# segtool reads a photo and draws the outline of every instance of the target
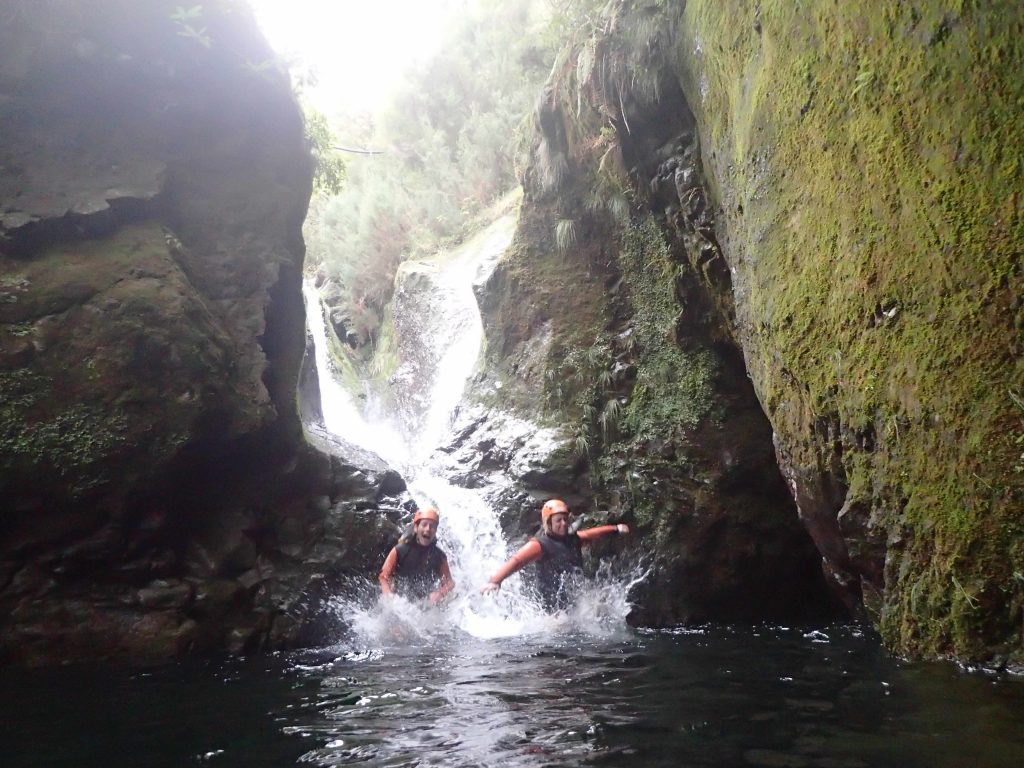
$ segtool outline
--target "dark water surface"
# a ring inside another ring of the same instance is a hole
[[[770,766],[837,768],[861,767],[1024,766],[1024,681],[963,673],[950,664],[904,664],[887,656],[874,639],[854,626],[816,630],[788,628],[720,628],[652,632],[625,630],[614,639],[572,635],[484,640],[453,634],[411,647],[339,648],[253,659],[182,663],[148,670],[82,669],[4,672],[0,694],[0,767],[34,766],[291,766]]]

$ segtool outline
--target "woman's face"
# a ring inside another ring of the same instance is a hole
[[[414,529],[416,536],[417,543],[423,546],[429,545],[434,540],[436,535],[437,523],[429,519],[422,519],[414,525]]]
[[[566,535],[568,531],[569,523],[568,515],[564,513],[555,513],[549,517],[548,523],[550,530],[553,535],[561,537]]]

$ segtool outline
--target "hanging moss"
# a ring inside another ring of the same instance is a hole
[[[715,398],[713,387],[716,365],[715,357],[706,350],[684,351],[676,342],[674,335],[681,309],[675,294],[676,265],[671,258],[662,233],[652,218],[648,217],[629,227],[624,234],[620,260],[634,310],[633,329],[642,358],[625,422],[640,440],[655,436],[670,437],[677,429],[695,427],[711,409]]]

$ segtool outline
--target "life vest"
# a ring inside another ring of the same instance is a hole
[[[404,536],[396,546],[397,556],[397,564],[394,572],[396,591],[413,598],[426,598],[436,589],[446,557],[442,550],[433,543],[425,547],[413,541],[407,541]]]
[[[534,537],[542,548],[542,557],[537,561],[538,571],[537,586],[542,600],[547,609],[564,608],[571,597],[569,586],[571,582],[583,575],[583,562],[581,541],[574,531],[559,539],[542,532]]]

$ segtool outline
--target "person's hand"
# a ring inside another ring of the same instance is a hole
[[[431,606],[436,606],[442,601],[443,597],[439,592],[435,591],[428,596],[428,601]]]
[[[500,588],[500,584],[489,582],[483,586],[479,589],[479,593],[483,595],[495,593]]]
[[[619,535],[624,535],[629,534],[630,530],[628,525],[623,523],[617,524],[617,530]]]

